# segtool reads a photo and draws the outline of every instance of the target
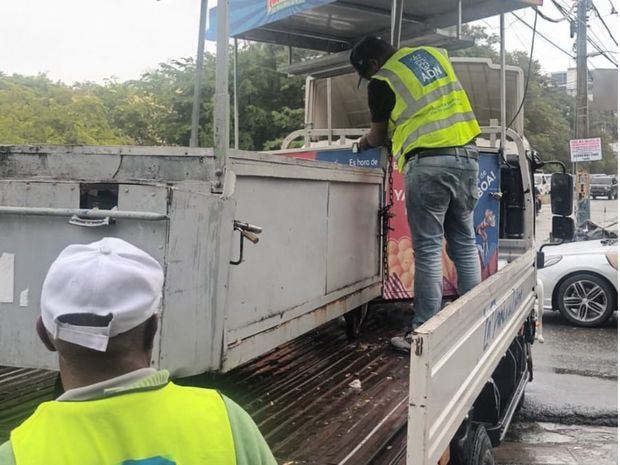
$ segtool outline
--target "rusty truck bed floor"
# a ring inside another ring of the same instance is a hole
[[[359,339],[354,342],[348,342],[342,327],[336,321],[286,344],[256,361],[218,378],[197,377],[189,380],[189,384],[214,386],[243,406],[252,416],[265,436],[279,462],[289,464],[405,464],[409,356],[390,350],[389,337],[401,334],[405,326],[404,313],[390,306],[389,310],[376,309],[370,313]]]
[[[335,321],[280,347],[247,365],[223,375],[203,375],[176,381],[180,384],[215,387],[236,401],[252,415],[281,464],[405,464],[405,458],[409,357],[389,349],[389,337],[403,333],[407,314],[390,305],[387,309],[377,308],[370,312],[358,341],[349,342],[341,325]],[[0,442],[6,440],[9,432],[32,412],[40,402],[51,399],[56,373],[47,371],[0,367]]]

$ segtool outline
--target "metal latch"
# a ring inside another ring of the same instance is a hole
[[[240,235],[239,259],[235,261],[230,261],[230,264],[234,265],[238,265],[242,263],[243,259],[244,249],[244,243],[245,239],[249,240],[254,244],[258,243],[259,239],[256,235],[262,233],[263,229],[258,226],[236,220],[233,220],[233,231],[239,231]]]
[[[99,219],[90,219],[82,218],[74,214],[69,220],[69,224],[76,225],[74,226],[89,227],[89,228],[96,227],[108,226],[114,223],[114,219],[110,219],[110,217],[107,217]]]
[[[490,194],[493,199],[497,200],[501,200],[503,197],[503,193],[499,191],[495,192],[491,192]]]

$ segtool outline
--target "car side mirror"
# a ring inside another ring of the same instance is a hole
[[[550,194],[552,215],[571,216],[573,209],[573,197],[574,193],[573,178],[570,174],[564,173],[553,173],[551,179],[551,187]]]
[[[564,241],[569,241],[574,238],[575,230],[575,226],[573,218],[566,216],[553,216],[552,221],[552,235],[554,239],[558,239]]]

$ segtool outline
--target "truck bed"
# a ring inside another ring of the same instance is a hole
[[[406,432],[409,383],[409,356],[389,349],[389,337],[403,333],[409,314],[405,307],[388,306],[371,309],[357,342],[347,341],[343,327],[336,321],[291,342],[250,364],[217,377],[207,375],[181,380],[185,384],[216,387],[243,406],[254,418],[280,463],[321,464],[394,464],[405,463]],[[361,388],[355,386],[359,381]]]
[[[391,304],[371,309],[360,336],[355,342],[348,341],[343,326],[335,321],[290,342],[249,364],[222,375],[209,374],[176,380],[180,384],[215,387],[241,405],[252,415],[281,464],[405,464],[409,378],[409,357],[389,349],[389,337],[402,333],[409,316],[406,305],[398,306]],[[0,443],[6,439],[10,430],[26,418],[40,402],[51,399],[55,373],[43,370],[7,369],[0,369],[0,419]],[[357,379],[361,384],[361,388],[350,387]]]

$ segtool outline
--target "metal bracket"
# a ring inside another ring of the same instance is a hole
[[[86,227],[90,228],[108,226],[115,223],[115,220],[108,217],[103,218],[99,219],[92,219],[82,218],[74,214],[69,220],[69,224],[82,227]]]

